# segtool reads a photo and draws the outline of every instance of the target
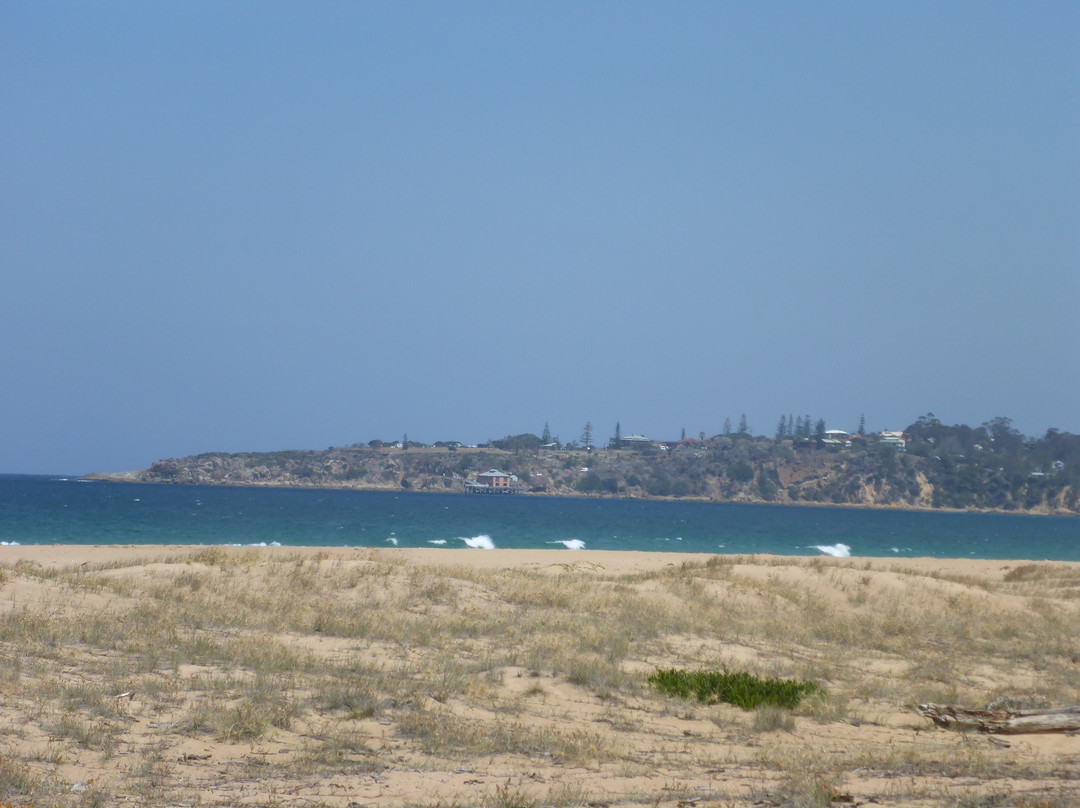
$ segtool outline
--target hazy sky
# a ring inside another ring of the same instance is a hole
[[[754,432],[772,435],[782,414],[810,415],[834,428],[901,429],[929,410],[947,423],[977,423],[1007,415],[1027,435],[1080,426],[1080,3],[576,2],[55,3],[26,1],[0,4],[0,472],[77,473],[143,468],[159,458],[206,452],[317,448],[383,439],[480,441],[549,427],[565,441],[579,438],[588,420],[601,441],[620,428],[661,438],[716,433],[745,413]]]

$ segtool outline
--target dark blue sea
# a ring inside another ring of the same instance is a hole
[[[656,551],[698,553],[914,557],[1080,560],[1080,517],[925,512],[661,501],[190,486],[173,486],[81,481],[54,477],[0,475],[0,544],[148,544],[328,546],[362,547],[535,548]]]

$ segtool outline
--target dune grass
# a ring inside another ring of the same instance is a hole
[[[0,804],[67,806],[114,803],[231,805],[242,802],[235,790],[253,780],[304,805],[346,806],[351,800],[398,808],[406,802],[374,786],[415,771],[436,773],[454,787],[432,801],[463,807],[516,803],[625,805],[709,800],[718,805],[816,805],[844,794],[853,771],[876,788],[861,797],[896,806],[950,804],[984,798],[1019,807],[1032,793],[1070,805],[1080,749],[1043,759],[930,730],[910,708],[918,702],[946,700],[977,708],[1003,696],[1059,705],[1080,693],[1080,566],[1020,564],[991,579],[939,574],[897,564],[851,560],[717,557],[623,576],[573,565],[539,570],[430,566],[380,551],[310,552],[206,548],[117,562],[49,566],[27,561],[0,566]],[[386,796],[352,800],[362,787]],[[1000,801],[1005,777],[1017,794]],[[957,777],[982,784],[959,787]]]

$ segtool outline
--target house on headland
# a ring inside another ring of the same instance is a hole
[[[910,439],[901,431],[883,431],[878,435],[877,445],[892,448],[898,451],[905,451],[908,443]]]
[[[629,434],[631,435],[621,436],[616,442],[613,438],[613,444],[612,448],[617,448],[640,449],[654,446],[654,441],[646,436],[639,434]]]
[[[507,474],[496,469],[491,469],[465,482],[466,493],[510,494],[519,494],[525,492],[525,487],[516,475]]]

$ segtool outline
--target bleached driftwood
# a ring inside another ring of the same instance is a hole
[[[1064,708],[1045,710],[968,710],[947,705],[923,704],[918,707],[921,713],[939,726],[960,731],[971,731],[995,734],[1012,734],[1066,732],[1080,731],[1080,705]]]

